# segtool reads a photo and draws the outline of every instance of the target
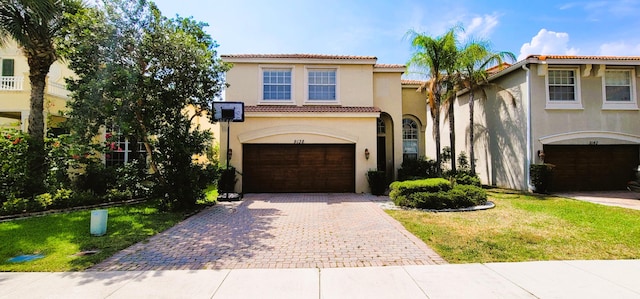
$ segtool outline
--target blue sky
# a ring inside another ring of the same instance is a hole
[[[405,35],[411,29],[436,37],[458,23],[466,29],[460,38],[471,37],[489,39],[495,51],[511,51],[521,60],[530,54],[551,54],[640,56],[640,0],[581,0],[530,1],[512,0],[460,0],[456,1],[434,0],[391,0],[387,1],[361,0],[286,1],[282,0],[259,1],[255,0],[155,0],[165,16],[193,16],[196,20],[209,23],[207,30],[219,44],[218,54],[264,54],[299,53],[377,56],[378,63],[405,64],[413,52]]]

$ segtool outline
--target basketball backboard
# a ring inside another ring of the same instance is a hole
[[[214,114],[214,120],[219,121],[244,122],[244,102],[213,102]]]

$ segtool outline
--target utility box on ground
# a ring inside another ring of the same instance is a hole
[[[103,209],[101,210],[92,210],[91,212],[90,231],[91,235],[98,236],[106,235],[108,212],[109,210]]]

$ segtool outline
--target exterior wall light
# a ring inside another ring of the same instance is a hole
[[[539,150],[538,151],[538,156],[541,163],[544,163],[545,155],[545,153],[543,151]]]
[[[232,157],[232,150],[230,147],[228,150],[227,157],[228,155],[228,159],[229,161]]]
[[[370,152],[369,152],[368,148],[365,148],[364,155],[365,153],[365,158],[368,160],[370,156]]]

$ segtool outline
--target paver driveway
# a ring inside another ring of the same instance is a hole
[[[277,268],[319,268],[441,264],[446,262],[420,240],[408,232],[397,222],[389,216],[374,202],[378,198],[370,195],[352,194],[248,194],[240,203],[223,203],[209,208],[166,231],[153,237],[149,241],[136,244],[93,267],[89,271],[132,270],[200,269]]]

